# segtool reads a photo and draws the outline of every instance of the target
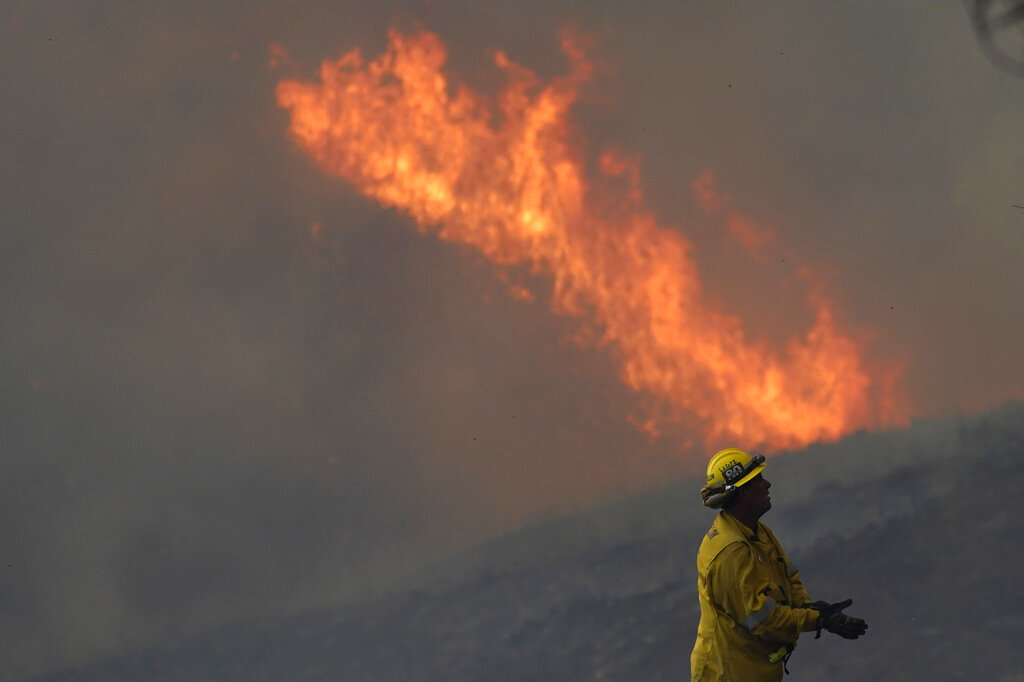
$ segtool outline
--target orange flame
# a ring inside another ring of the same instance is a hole
[[[791,338],[781,351],[747,338],[741,320],[706,301],[687,239],[677,231],[660,227],[642,204],[636,162],[608,152],[600,159],[601,183],[627,182],[619,193],[589,192],[583,163],[570,135],[569,111],[593,68],[577,35],[563,33],[562,46],[569,63],[569,74],[546,83],[499,51],[493,60],[509,81],[494,103],[465,87],[454,88],[441,71],[448,55],[439,38],[429,32],[407,35],[391,30],[388,52],[366,64],[358,50],[322,64],[319,83],[280,82],[277,103],[291,112],[290,136],[326,171],[352,182],[364,195],[410,214],[422,230],[476,249],[497,265],[524,265],[553,280],[553,310],[593,325],[620,362],[620,376],[629,387],[649,398],[651,416],[638,422],[655,434],[658,421],[673,422],[694,414],[703,423],[706,443],[739,442],[748,447],[787,448],[840,436],[887,419],[872,407],[871,390],[890,391],[892,382],[868,376],[857,344],[840,329],[831,302],[816,289],[807,298],[816,318],[805,335]],[[772,235],[736,213],[708,176],[695,184],[698,200],[709,213],[725,213],[735,236],[756,252]]]

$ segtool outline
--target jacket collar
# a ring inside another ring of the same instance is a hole
[[[723,510],[721,516],[725,522],[729,523],[745,538],[751,541],[760,541],[759,532],[761,525],[759,521],[756,528],[751,529],[737,519],[727,511]]]

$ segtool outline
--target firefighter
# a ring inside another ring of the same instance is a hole
[[[798,571],[791,563],[770,529],[758,520],[771,508],[770,483],[763,476],[765,458],[732,448],[715,453],[708,464],[706,485],[701,491],[704,505],[721,511],[705,536],[698,551],[698,593],[701,613],[696,642],[691,657],[691,674],[693,682],[765,682],[782,680],[786,662],[802,632],[825,630],[851,640],[864,634],[868,625],[862,620],[842,613],[852,600],[837,603],[811,602]]]

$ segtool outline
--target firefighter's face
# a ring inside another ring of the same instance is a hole
[[[740,489],[744,492],[745,502],[750,510],[757,514],[758,518],[771,508],[771,501],[769,491],[771,484],[762,474],[759,474],[747,484]]]

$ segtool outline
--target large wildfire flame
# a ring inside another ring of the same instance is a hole
[[[865,367],[858,344],[839,327],[831,302],[817,289],[807,297],[815,319],[804,335],[790,339],[782,351],[746,337],[741,320],[711,304],[703,292],[688,241],[677,231],[660,227],[641,203],[636,163],[607,152],[600,158],[598,182],[619,187],[618,194],[589,191],[581,154],[570,133],[569,111],[593,70],[579,37],[565,33],[561,43],[570,65],[569,74],[546,83],[499,51],[493,58],[508,80],[495,103],[465,87],[453,88],[441,70],[448,55],[438,36],[424,32],[409,36],[392,30],[387,53],[367,64],[358,49],[321,66],[321,83],[280,82],[276,93],[279,105],[291,111],[290,134],[323,170],[348,180],[366,196],[410,214],[421,230],[476,249],[496,265],[525,266],[553,281],[553,310],[576,318],[599,332],[600,342],[614,351],[624,383],[651,400],[645,427],[655,433],[659,424],[697,416],[708,444],[730,441],[771,450],[796,447],[898,418],[886,397],[891,377],[872,378]],[[706,174],[693,184],[699,204],[711,214],[724,214],[732,234],[751,250],[772,236],[732,210]]]

